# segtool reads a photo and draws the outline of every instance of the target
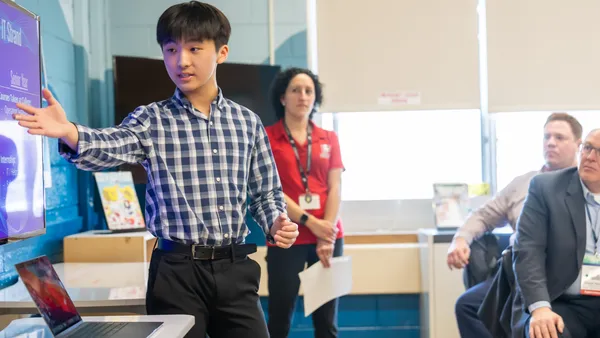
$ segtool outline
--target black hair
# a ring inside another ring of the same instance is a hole
[[[292,79],[299,74],[306,74],[312,79],[315,90],[315,100],[313,108],[308,118],[312,120],[312,116],[323,101],[322,85],[319,81],[317,76],[308,69],[292,67],[280,72],[273,81],[270,92],[270,98],[278,120],[282,119],[285,115],[285,109],[281,101],[281,99],[285,93]]]
[[[212,5],[197,1],[190,1],[172,6],[165,10],[158,20],[156,32],[157,42],[161,47],[170,42],[183,41],[205,41],[210,40],[214,41],[217,52],[222,46],[228,44],[231,33],[231,26],[229,21],[225,15],[218,9]]]

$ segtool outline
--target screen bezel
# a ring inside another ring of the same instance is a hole
[[[41,229],[14,235],[9,235],[5,238],[0,240],[0,244],[6,244],[11,240],[20,240],[45,234],[47,229],[46,206],[46,199],[45,176],[43,171],[45,166],[45,161],[47,160],[44,155],[45,154],[44,147],[44,139],[40,135],[42,145],[41,158],[42,176],[41,174],[42,196],[42,205],[43,211],[42,220],[43,226]],[[39,64],[39,70],[38,74],[40,86],[39,91],[39,105],[41,108],[43,103],[42,94],[42,78],[43,64],[41,54],[42,54],[41,31],[41,17],[23,7],[11,0],[0,0],[0,2],[20,11],[36,21],[37,25]]]
[[[70,325],[58,332],[53,331],[54,328],[50,326],[50,324],[43,315],[38,303],[35,302],[32,296],[32,301],[35,305],[40,315],[48,327],[51,333],[55,336],[63,333],[74,327],[83,321],[81,315],[78,311],[72,299],[66,290],[66,288],[57,273],[52,264],[47,256],[43,255],[20,263],[15,264],[15,267],[21,279],[22,279],[20,271],[22,269],[26,269],[30,266],[34,265],[38,265],[42,261],[47,261],[40,264],[48,264],[49,264],[61,285],[65,289],[66,295],[73,305],[76,312],[75,321]],[[23,285],[31,296],[30,292],[23,280],[22,280]]]

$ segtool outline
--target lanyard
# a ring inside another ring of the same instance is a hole
[[[308,185],[308,175],[310,171],[311,165],[312,143],[312,129],[309,124],[307,127],[307,156],[306,169],[305,171],[301,163],[296,143],[284,119],[284,125],[288,138],[293,149],[300,173],[302,182],[307,195],[307,202],[311,202],[308,199],[310,199],[310,193]]]
[[[591,213],[589,206],[589,202],[586,201],[586,213],[588,217],[587,217],[589,221],[591,228],[594,244],[594,255],[598,256],[598,234],[596,233],[596,229],[598,221],[598,212],[596,212],[596,222],[595,224],[592,222]]]

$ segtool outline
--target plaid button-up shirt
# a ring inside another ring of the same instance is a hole
[[[221,90],[211,105],[209,117],[196,110],[177,89],[174,96],[169,99],[137,108],[119,126],[101,129],[93,129],[78,125],[79,139],[77,153],[61,142],[58,149],[63,157],[83,170],[97,171],[128,163],[141,163],[149,176],[146,191],[146,220],[149,231],[157,237],[189,244],[214,245],[227,245],[232,243],[242,243],[249,232],[245,219],[247,206],[254,218],[267,234],[274,221],[286,208],[279,178],[267,136],[259,117],[248,109],[223,97]],[[248,195],[252,201],[247,205]]]

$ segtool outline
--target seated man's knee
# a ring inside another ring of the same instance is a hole
[[[471,294],[467,291],[460,295],[455,304],[455,313],[458,315],[463,314],[472,310],[474,302],[474,300]]]

